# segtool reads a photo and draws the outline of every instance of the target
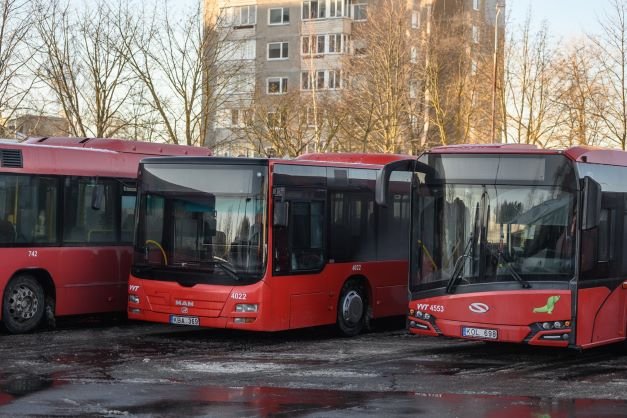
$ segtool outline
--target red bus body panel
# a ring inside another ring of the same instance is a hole
[[[627,329],[627,280],[613,290],[603,286],[577,289],[575,296],[571,291],[553,290],[492,291],[449,295],[412,300],[409,305],[409,321],[419,325],[408,328],[413,334],[462,338],[461,327],[493,328],[498,331],[498,341],[503,341],[547,346],[588,348],[626,340]],[[428,153],[438,154],[457,154],[562,155],[574,162],[627,167],[627,152],[618,150],[579,146],[563,150],[540,149],[532,145],[516,144],[489,144],[485,145],[468,144],[432,148]],[[561,329],[541,330],[532,333],[533,324],[567,320],[572,325]],[[434,316],[428,320],[414,316],[415,312],[430,306],[444,309],[443,313],[427,311]],[[546,306],[548,297],[560,296],[551,313],[539,312],[538,308]],[[490,307],[486,313],[473,312],[468,307],[473,303],[483,303]],[[568,340],[547,339],[547,336],[555,336],[569,333]]]
[[[471,327],[493,329],[498,331],[498,341],[505,342],[522,343],[530,336],[531,330],[530,325],[536,323],[560,321],[570,321],[571,315],[571,296],[569,291],[562,291],[530,290],[526,291],[500,291],[449,295],[418,300],[410,302],[410,310],[418,311],[432,315],[429,322],[411,315],[409,319],[428,326],[428,330],[424,330],[410,327],[410,333],[435,336],[439,335],[451,337],[462,338],[462,327]],[[564,329],[540,332],[528,341],[529,344],[560,346],[567,346],[568,341],[545,341],[539,339],[544,335],[549,334],[560,335],[564,333]],[[550,297],[560,297],[550,312],[543,308]]]
[[[102,312],[125,311],[127,299],[127,285],[131,262],[132,248],[127,245],[95,246],[76,246],[72,245],[52,246],[38,246],[1,247],[2,261],[0,268],[0,294],[4,294],[5,288],[10,279],[20,272],[41,272],[53,281],[55,297],[55,315],[60,316]],[[205,149],[163,144],[143,143],[118,139],[86,138],[44,138],[29,140],[25,143],[1,142],[0,149],[21,150],[23,164],[22,168],[0,167],[0,173],[102,177],[136,179],[139,161],[144,158],[159,155],[212,155],[209,150]]]
[[[395,260],[336,263],[328,262],[321,271],[317,273],[273,276],[272,271],[272,257],[269,257],[263,278],[257,283],[241,286],[203,285],[184,287],[173,281],[144,280],[130,274],[129,283],[129,293],[139,296],[140,304],[128,304],[128,318],[153,322],[170,323],[170,315],[181,315],[198,316],[201,327],[230,328],[258,331],[276,331],[332,324],[336,321],[339,295],[343,285],[348,278],[359,276],[367,280],[372,318],[405,315],[408,298],[407,282],[408,260]],[[389,162],[406,158],[406,156],[379,154],[360,155],[346,154],[307,154],[295,160],[270,160],[270,175],[274,164],[285,164],[376,169]],[[235,304],[259,304],[258,313],[235,313]],[[272,227],[268,231],[268,254],[272,251]],[[235,324],[234,318],[250,318],[252,322]],[[268,213],[273,213],[273,200],[269,198]],[[195,306],[180,306],[190,301]]]
[[[612,291],[604,287],[581,289],[578,292],[577,321],[577,345],[584,348],[625,340],[625,334],[627,327],[627,290],[619,287]]]
[[[407,301],[407,290],[405,282],[394,278],[405,277],[407,269],[407,261],[387,261],[383,262],[347,263],[327,264],[321,273],[283,276],[267,276],[259,283],[243,286],[198,285],[188,288],[174,282],[143,280],[130,275],[129,290],[140,298],[140,303],[131,307],[140,309],[139,314],[129,310],[129,318],[153,322],[170,323],[170,315],[187,315],[199,317],[200,326],[215,328],[234,328],[261,331],[275,331],[308,327],[334,323],[337,315],[337,303],[340,291],[347,278],[354,275],[353,265],[361,266],[361,275],[369,279],[373,318],[404,314]],[[237,303],[259,304],[258,313],[239,313],[234,311]],[[254,318],[252,323],[235,323],[233,318]],[[193,306],[181,306],[187,303],[191,302]]]

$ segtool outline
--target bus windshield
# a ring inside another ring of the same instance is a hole
[[[266,264],[267,220],[267,166],[253,165],[148,163],[143,165],[140,183],[140,198],[138,217],[138,226],[133,265],[133,273],[140,278],[177,281],[187,285],[226,283],[243,284],[258,280],[262,277]]]
[[[414,222],[412,230],[412,255],[410,287],[415,291],[446,287],[450,293],[460,285],[518,281],[522,287],[529,287],[529,281],[548,280],[570,280],[574,274],[575,258],[575,194],[569,189],[556,186],[537,186],[486,184],[442,184],[436,185],[420,185],[414,209]]]

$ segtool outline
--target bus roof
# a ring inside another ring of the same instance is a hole
[[[222,164],[247,165],[251,164],[270,165],[278,164],[320,166],[341,167],[364,168],[377,169],[392,161],[403,160],[414,158],[410,156],[390,154],[364,154],[342,153],[330,153],[324,154],[306,154],[293,159],[255,158],[233,157],[217,157],[205,158],[192,156],[186,157],[174,156],[170,158],[163,158],[147,159],[144,163],[157,164],[216,164],[214,165]]]
[[[627,166],[627,152],[620,150],[596,147],[584,146],[578,146],[572,147],[562,150],[539,148],[533,145],[519,144],[469,144],[465,145],[455,145],[435,147],[425,153],[444,154],[464,153],[473,154],[520,154],[565,155],[568,159],[577,162],[622,166]]]
[[[147,156],[193,155],[198,156],[208,156],[212,155],[210,149],[203,147],[196,147],[172,144],[155,143],[114,138],[63,137],[44,137],[40,138],[28,138],[24,143],[58,146],[75,147],[110,150],[120,153],[141,154]]]
[[[399,160],[403,160],[414,157],[406,155],[394,154],[372,153],[312,153],[299,156],[294,160],[299,161],[307,161],[327,163],[331,164],[336,163],[367,165],[377,165],[382,166],[391,162]]]
[[[0,168],[3,172],[60,175],[93,176],[101,176],[131,178],[136,178],[138,165],[141,159],[156,155],[141,153],[137,150],[133,152],[121,152],[104,148],[87,148],[79,146],[63,145],[52,146],[29,143],[18,143],[0,142]],[[178,146],[167,150],[178,151],[181,156],[186,147]]]

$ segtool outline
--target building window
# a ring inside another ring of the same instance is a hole
[[[419,11],[415,10],[413,11],[412,12],[412,18],[411,22],[412,28],[416,29],[419,28],[420,24],[420,16]]]
[[[230,7],[221,9],[221,17],[223,20],[223,26],[232,26],[236,27],[251,26],[256,24],[256,19],[257,5],[247,5],[245,6]]]
[[[367,20],[367,4],[363,3],[353,4],[353,19],[356,21],[363,21]]]
[[[268,128],[275,129],[276,129],[280,128],[282,124],[282,120],[281,113],[279,112],[268,112],[267,115],[267,124]]]
[[[479,43],[479,30],[478,26],[474,25],[472,27],[472,41],[477,44]]]
[[[270,8],[268,14],[269,18],[268,19],[268,25],[281,25],[289,23],[289,8],[285,7],[279,8]]]
[[[325,35],[314,35],[302,37],[302,52],[304,55],[313,54],[324,54],[325,50]]]
[[[317,90],[330,89],[338,89],[342,88],[342,73],[338,70],[316,70],[318,71],[311,72],[305,71],[301,73],[301,86],[302,90],[310,90],[314,88]]]
[[[307,0],[303,1],[302,8],[302,19],[305,20],[326,18],[326,0]]]
[[[416,99],[418,94],[418,82],[415,80],[411,80],[409,84],[409,95],[410,99]]]
[[[231,127],[242,127],[251,121],[251,113],[250,109],[231,109]]]
[[[329,70],[328,73],[328,88],[331,89],[340,89],[341,87],[341,72],[338,70]]]
[[[411,55],[410,59],[412,64],[416,64],[417,62],[418,53],[417,51],[417,47],[413,46],[411,48]]]
[[[288,59],[288,42],[275,42],[273,43],[268,43],[268,60]]]
[[[340,34],[331,34],[333,35],[329,35],[329,53],[339,53],[343,51],[342,48],[342,35]]]
[[[288,77],[273,77],[267,79],[267,94],[283,94],[287,92]]]
[[[330,0],[329,9],[329,17],[343,17],[344,15],[345,0]]]
[[[477,74],[478,66],[476,59],[472,59],[471,64],[471,75],[474,76]]]
[[[477,11],[479,10],[479,0],[473,0],[473,9]]]

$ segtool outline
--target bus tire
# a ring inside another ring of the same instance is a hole
[[[340,297],[338,302],[337,319],[337,325],[342,335],[348,337],[357,336],[367,325],[369,308],[367,294],[365,287],[362,281],[358,280],[348,280],[344,285],[340,293]]]
[[[43,317],[45,308],[45,295],[43,287],[33,276],[23,274],[17,276],[10,281],[6,287],[3,298],[2,315],[2,319],[4,326],[10,333],[17,334],[29,332],[35,329],[40,323]]]

